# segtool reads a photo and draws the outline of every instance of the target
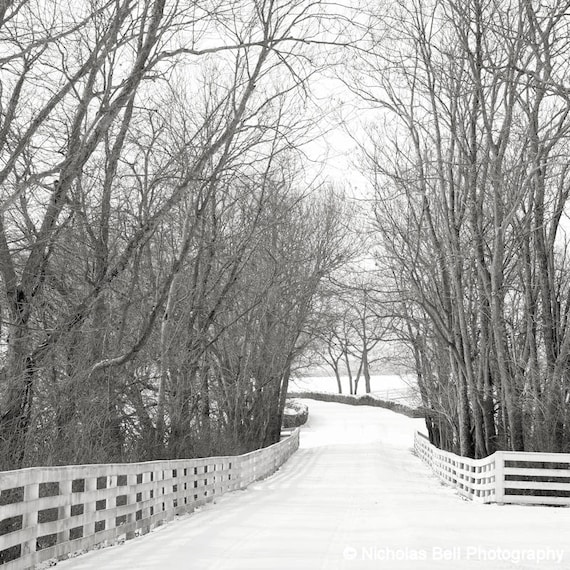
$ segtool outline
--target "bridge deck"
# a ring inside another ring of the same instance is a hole
[[[562,508],[483,505],[463,501],[450,489],[442,486],[411,452],[414,429],[421,428],[422,423],[379,408],[357,407],[308,400],[311,418],[301,434],[301,448],[281,470],[267,480],[253,484],[248,490],[235,492],[146,536],[129,541],[123,545],[100,550],[57,564],[61,570],[128,570],[132,569],[199,570],[328,570],[399,569],[542,568],[570,568],[570,509]]]

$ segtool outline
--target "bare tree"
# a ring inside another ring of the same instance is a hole
[[[311,122],[300,110],[309,105],[309,80],[321,62],[311,43],[323,32],[327,12],[319,2],[300,1],[187,4],[168,1],[76,3],[72,12],[64,2],[52,0],[46,3],[27,2],[2,7],[0,32],[2,88],[0,95],[0,268],[4,325],[0,334],[0,468],[13,468],[38,462],[107,461],[182,453],[186,413],[196,403],[205,432],[223,418],[208,401],[221,373],[214,365],[215,325],[231,313],[228,301],[239,287],[262,234],[261,215],[270,205],[265,194],[277,178],[278,159],[301,143]],[[177,370],[173,341],[181,327],[187,327],[185,371]],[[274,440],[277,428],[273,424],[258,441]],[[271,392],[280,406],[285,400],[281,388]],[[237,203],[239,215],[230,215]]]
[[[560,16],[569,8],[564,1],[538,7],[522,1],[514,6],[500,1],[457,3],[452,1],[432,3],[396,3],[388,17],[389,27],[373,16],[369,49],[361,51],[361,78],[351,83],[365,100],[382,110],[383,120],[392,135],[380,144],[374,131],[366,151],[377,193],[376,225],[390,263],[398,268],[395,276],[402,301],[418,308],[401,312],[424,386],[424,402],[442,422],[437,440],[467,456],[485,456],[498,448],[566,451],[569,441],[564,419],[569,412],[564,389],[567,366],[565,313],[566,309],[566,236],[560,231],[567,195],[567,170],[563,160],[568,144],[568,100],[563,91],[567,63],[559,56],[565,48],[567,22]],[[438,366],[429,365],[428,356],[437,357]],[[374,77],[376,88],[366,77]]]

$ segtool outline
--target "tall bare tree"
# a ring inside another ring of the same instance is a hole
[[[310,43],[322,33],[327,11],[321,3],[303,0],[182,3],[172,0],[77,2],[72,11],[65,1],[6,3],[0,11],[1,78],[0,107],[0,266],[3,318],[0,360],[0,468],[13,468],[38,462],[119,460],[167,452],[167,434],[185,408],[173,405],[172,392],[184,401],[184,392],[171,375],[169,341],[177,332],[176,316],[181,293],[192,295],[188,305],[200,308],[186,324],[203,334],[189,344],[192,353],[201,355],[210,341],[212,323],[242,274],[259,234],[254,215],[244,226],[225,217],[235,203],[265,209],[257,191],[279,154],[292,152],[308,126],[302,111],[308,104],[308,82],[320,60]],[[204,418],[214,412],[206,402],[213,369],[202,356],[195,357],[205,394],[200,404]],[[226,243],[234,243],[233,258],[222,255]]]
[[[442,2],[398,2],[380,19],[371,13],[370,42],[359,58],[361,75],[351,83],[362,97],[381,111],[383,120],[365,148],[377,195],[377,229],[401,292],[401,301],[415,304],[417,308],[402,312],[406,336],[413,347],[426,404],[440,420],[438,441],[469,456],[485,456],[498,448],[566,451],[570,445],[566,380],[568,368],[566,313],[567,309],[567,241],[562,224],[567,196],[568,171],[564,158],[568,143],[568,99],[564,92],[568,68],[562,54],[568,47],[567,1],[543,4],[446,0]],[[428,362],[430,355],[438,360],[436,368]]]

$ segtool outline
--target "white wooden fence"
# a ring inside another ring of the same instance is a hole
[[[459,494],[472,500],[487,503],[537,504],[548,505],[570,505],[570,454],[554,453],[522,452],[498,451],[483,459],[471,459],[441,450],[431,444],[425,435],[415,432],[414,451],[424,462],[428,464],[441,481],[456,488]]]
[[[147,532],[178,514],[188,512],[226,492],[247,487],[251,482],[266,477],[276,471],[299,447],[299,428],[278,443],[244,455],[185,460],[171,460],[124,464],[105,464],[31,468],[0,473],[0,565],[7,570],[32,568],[37,564],[53,558],[62,558],[70,553],[90,549],[99,544],[130,538]]]

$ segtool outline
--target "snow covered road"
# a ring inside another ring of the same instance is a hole
[[[143,537],[133,539],[123,545],[100,550],[57,564],[61,570],[121,570],[156,569],[179,570],[257,570],[472,569],[535,568],[570,569],[570,508],[483,505],[463,501],[450,489],[442,486],[411,452],[414,429],[423,429],[423,423],[383,409],[306,400],[310,410],[309,420],[301,434],[301,448],[275,475],[242,491],[232,493]]]

